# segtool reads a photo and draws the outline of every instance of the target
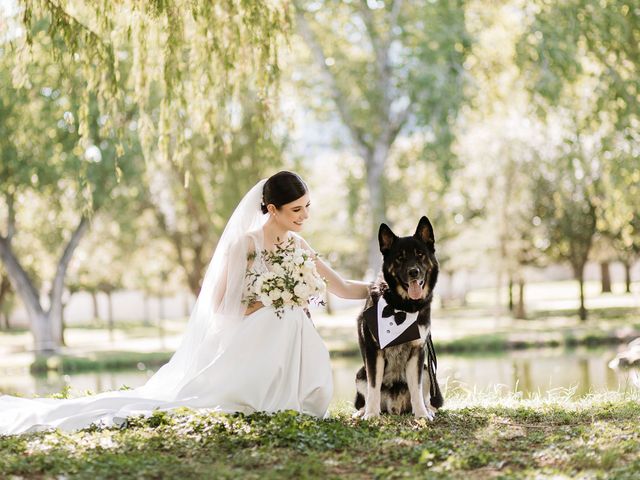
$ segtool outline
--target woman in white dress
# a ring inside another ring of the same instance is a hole
[[[149,415],[155,410],[167,410],[178,407],[191,407],[223,412],[271,412],[290,409],[320,417],[325,417],[332,394],[332,378],[328,351],[315,329],[306,309],[300,307],[286,308],[279,317],[272,307],[266,307],[258,302],[248,306],[243,302],[247,269],[269,269],[261,253],[292,237],[299,246],[308,250],[320,275],[326,279],[328,291],[344,298],[360,299],[368,296],[367,283],[343,279],[318,257],[298,234],[309,216],[310,202],[308,188],[298,175],[284,171],[259,182],[247,193],[231,216],[210,263],[181,344],[168,363],[162,367],[142,386],[132,390],[107,392],[73,399],[27,398],[0,396],[0,435],[37,431],[52,428],[75,430],[97,422],[104,425],[121,424],[129,415]]]

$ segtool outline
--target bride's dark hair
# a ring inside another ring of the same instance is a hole
[[[295,173],[287,171],[281,171],[268,178],[263,188],[263,196],[261,209],[264,214],[268,213],[267,205],[272,204],[278,209],[282,206],[298,199],[308,192],[307,186],[300,176]]]

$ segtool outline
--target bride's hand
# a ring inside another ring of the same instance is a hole
[[[249,315],[253,313],[261,308],[265,307],[264,306],[261,302],[257,301],[258,302],[251,303],[247,308],[245,312],[245,316]]]

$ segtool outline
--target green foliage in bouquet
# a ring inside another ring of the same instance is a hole
[[[285,307],[306,306],[311,300],[320,305],[325,304],[321,297],[325,287],[325,280],[318,274],[311,253],[295,244],[294,238],[276,245],[274,250],[261,250],[259,254],[267,268],[263,268],[262,264],[256,264],[255,259],[259,256],[255,253],[249,258],[255,262],[248,270],[246,275],[247,279],[244,300],[249,305],[259,301],[265,306],[274,308],[278,317],[282,317]]]

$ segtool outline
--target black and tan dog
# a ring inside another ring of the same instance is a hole
[[[366,419],[376,417],[382,412],[397,414],[412,413],[417,417],[434,418],[436,409],[442,407],[443,399],[436,378],[436,359],[431,338],[430,306],[438,274],[433,228],[427,217],[422,217],[413,236],[397,237],[385,223],[381,225],[379,231],[379,242],[383,260],[382,277],[372,286],[369,299],[358,319],[358,337],[364,365],[356,374],[356,416],[362,416]]]

